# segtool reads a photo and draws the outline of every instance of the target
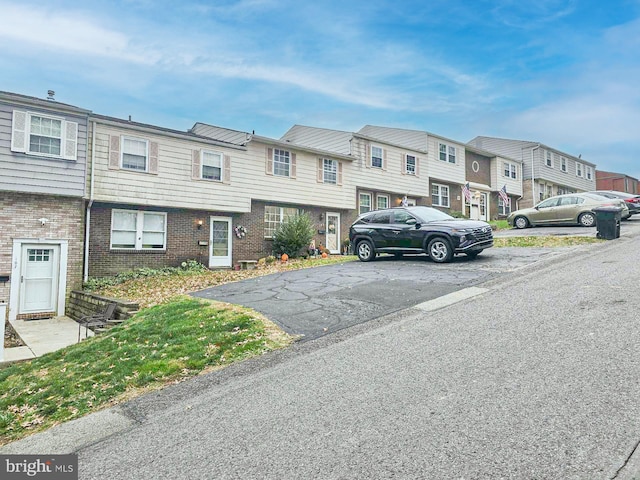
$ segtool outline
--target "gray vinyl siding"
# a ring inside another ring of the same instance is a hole
[[[547,182],[581,191],[596,190],[595,173],[596,165],[542,144],[533,142],[487,137],[477,137],[468,143],[475,147],[499,154],[503,156],[521,160],[523,168],[523,180],[529,180],[533,177],[536,182]],[[552,168],[546,165],[546,151],[552,152],[553,162]],[[581,163],[583,167],[582,178],[576,175],[576,163]],[[587,180],[586,175],[586,166],[592,168],[592,180]],[[563,156],[566,160],[567,167],[566,172],[561,170],[561,160]]]
[[[0,101],[0,191],[12,191],[39,194],[46,194],[77,197],[82,197],[85,192],[85,180],[87,137],[87,117],[82,115],[73,115],[66,112],[60,112],[53,109],[49,110],[23,104],[15,105]],[[12,117],[14,110],[26,111],[48,115],[53,115],[78,124],[77,149],[77,160],[67,160],[37,155],[33,155],[11,151]]]

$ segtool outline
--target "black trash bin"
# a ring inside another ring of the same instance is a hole
[[[622,208],[610,206],[608,207],[598,207],[593,209],[596,216],[597,238],[612,240],[620,237],[620,225]]]

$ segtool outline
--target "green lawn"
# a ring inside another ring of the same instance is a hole
[[[0,445],[131,397],[145,391],[188,378],[202,372],[289,345],[293,339],[256,312],[249,309],[185,297],[175,297],[169,302],[144,310],[122,325],[82,342],[24,363],[15,364],[0,370],[2,393],[0,397]]]
[[[495,230],[503,230],[512,228],[508,224],[507,220],[492,220],[488,222],[488,223],[493,226]]]
[[[524,236],[522,237],[506,237],[494,238],[494,247],[546,247],[550,248],[557,247],[572,246],[586,244],[601,243],[606,241],[594,237],[572,236]]]

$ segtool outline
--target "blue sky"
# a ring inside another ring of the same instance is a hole
[[[56,100],[104,114],[186,131],[197,121],[278,138],[292,125],[298,124],[352,131],[369,124],[424,130],[464,142],[481,135],[538,141],[597,164],[599,169],[623,172],[640,179],[640,0],[540,0],[306,1],[272,0],[130,0],[100,1],[0,0],[0,89],[44,98],[48,89],[56,90]]]

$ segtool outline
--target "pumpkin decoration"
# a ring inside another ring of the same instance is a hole
[[[281,257],[282,264],[283,263],[284,263],[288,261],[289,257],[286,253],[283,253]]]
[[[326,252],[323,252],[321,256],[323,257],[321,258],[327,258],[328,256]]]

